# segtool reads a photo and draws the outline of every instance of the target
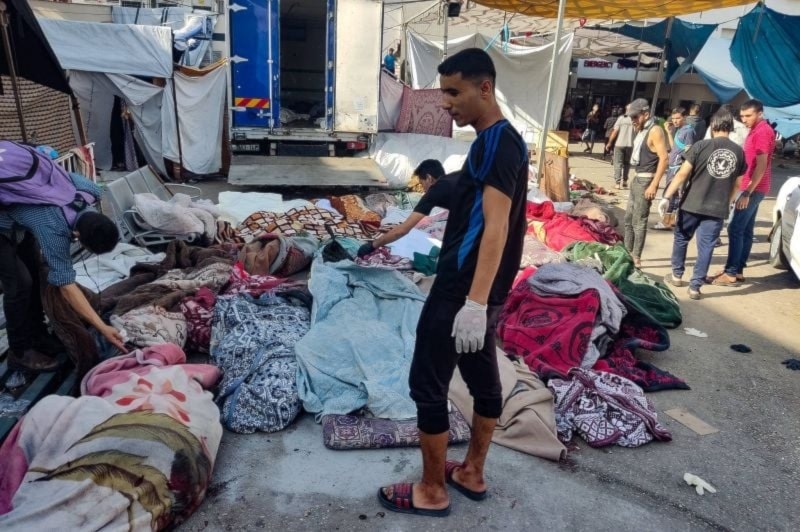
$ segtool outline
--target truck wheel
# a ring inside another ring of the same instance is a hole
[[[782,224],[782,220],[779,218],[771,234],[769,253],[769,264],[775,268],[783,270],[788,269],[788,261],[783,249]]]

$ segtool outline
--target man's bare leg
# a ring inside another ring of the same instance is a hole
[[[453,473],[453,481],[475,492],[484,492],[487,488],[484,476],[484,466],[495,427],[497,422],[496,418],[487,418],[473,413],[473,421],[470,441],[468,451],[462,467],[457,469]]]
[[[422,453],[423,469],[422,481],[413,484],[413,503],[416,508],[433,509],[443,509],[449,506],[449,496],[445,482],[445,466],[448,443],[448,431],[440,434],[428,434],[420,431],[420,444]],[[387,498],[391,499],[393,495],[391,487],[387,487],[383,489]]]

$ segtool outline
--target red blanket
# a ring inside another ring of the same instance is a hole
[[[559,251],[575,241],[596,242],[612,245],[623,240],[618,232],[608,224],[584,217],[576,217],[564,213],[556,212],[552,202],[545,202],[540,204],[528,202],[526,212],[528,221],[544,221],[543,228],[545,235],[545,245],[554,250]]]
[[[600,299],[596,290],[588,290],[575,297],[546,297],[536,294],[527,282],[521,282],[511,292],[499,319],[498,333],[506,353],[521,357],[532,371],[544,379],[557,377],[566,378],[571,368],[580,366],[587,351],[596,317],[599,311]]]
[[[526,281],[520,281],[512,291],[500,315],[497,332],[506,353],[522,358],[528,367],[542,379],[567,378],[571,368],[580,367],[586,354],[593,326],[600,310],[600,299],[596,290],[588,290],[575,297],[545,297],[534,292]],[[620,298],[626,306],[628,314],[623,320],[619,336],[592,368],[598,371],[604,371],[625,377],[649,392],[670,389],[690,389],[686,383],[673,375],[637,358],[634,351],[638,348],[661,352],[669,347],[668,332],[651,318],[642,314],[626,302],[624,296]]]

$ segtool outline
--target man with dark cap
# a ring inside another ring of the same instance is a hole
[[[632,255],[636,268],[641,267],[641,257],[647,232],[647,222],[652,202],[656,195],[659,183],[668,166],[668,147],[665,132],[661,127],[656,125],[650,111],[650,106],[647,100],[640,98],[631,103],[627,114],[631,119],[637,131],[632,151],[631,166],[634,170],[634,176],[631,181],[629,198],[624,220],[625,231],[624,238],[625,246]]]

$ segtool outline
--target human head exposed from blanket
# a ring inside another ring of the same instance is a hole
[[[459,127],[474,126],[479,131],[485,128],[487,124],[481,123],[496,106],[495,93],[496,72],[495,67],[488,53],[478,48],[469,48],[452,55],[439,65],[440,85],[443,96],[442,107],[448,112]]]
[[[90,252],[98,255],[112,251],[119,241],[119,232],[115,223],[108,217],[100,213],[92,211],[88,211],[80,215],[76,221],[73,230],[73,234],[83,246]]]
[[[423,188],[424,192],[428,192],[431,186],[441,177],[446,174],[442,165],[438,160],[432,159],[428,159],[421,162],[414,171],[414,174]]]

